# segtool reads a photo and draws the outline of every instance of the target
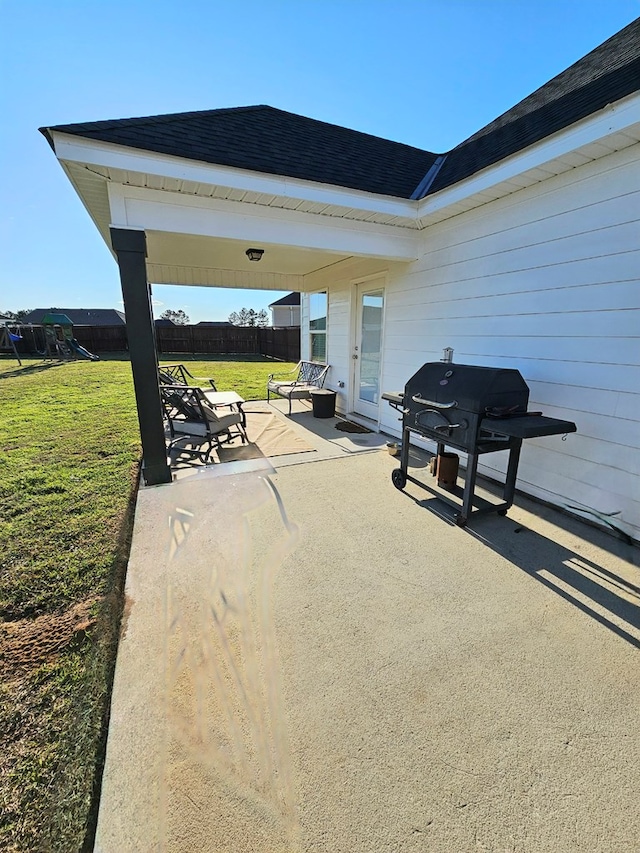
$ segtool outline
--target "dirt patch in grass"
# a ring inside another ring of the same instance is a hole
[[[30,670],[52,659],[73,644],[78,645],[85,639],[87,632],[95,626],[97,621],[95,614],[98,600],[93,598],[74,605],[61,614],[48,614],[32,619],[27,618],[0,624],[0,677],[9,680],[22,672]]]

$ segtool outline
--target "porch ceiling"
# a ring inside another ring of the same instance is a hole
[[[265,250],[260,262],[251,262],[246,255],[246,250],[255,243],[247,241],[223,239],[189,234],[172,233],[149,230],[147,234],[147,268],[149,281],[153,283],[275,290],[303,291],[313,289],[313,285],[306,277],[327,267],[332,266],[348,259],[348,255],[260,242],[254,245]]]

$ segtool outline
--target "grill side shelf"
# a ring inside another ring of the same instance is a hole
[[[513,418],[483,418],[479,427],[492,433],[520,439],[525,439],[576,432],[577,428],[574,422],[538,415]]]
[[[403,394],[398,392],[385,392],[381,395],[382,399],[387,400],[390,404],[403,405]]]

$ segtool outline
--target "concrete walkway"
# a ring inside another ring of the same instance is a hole
[[[640,683],[640,574],[637,549],[535,503],[521,499],[506,518],[484,517],[463,530],[451,523],[451,511],[414,484],[399,493],[389,481],[395,462],[380,446],[355,452],[334,450],[276,460],[214,466],[139,494],[127,585],[127,607],[117,664],[96,847],[99,853],[293,851],[376,853],[390,851],[561,853],[636,853],[639,847],[640,734],[636,720]]]

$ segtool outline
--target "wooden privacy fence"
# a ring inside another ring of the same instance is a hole
[[[300,361],[300,327],[274,328],[246,327],[232,326],[215,327],[183,325],[174,326],[160,326],[156,328],[157,349],[161,353],[176,353],[224,355],[237,354],[262,355],[289,361]]]
[[[271,328],[267,327],[258,329],[258,337],[260,349],[260,354],[290,362],[298,362],[300,359],[300,327]]]
[[[89,351],[93,353],[110,352],[120,352],[128,350],[128,346],[126,328],[123,324],[116,326],[73,326],[73,333],[79,343]]]
[[[156,343],[160,354],[262,355],[287,361],[297,362],[300,358],[300,329],[296,327],[270,328],[227,326],[173,325],[175,326],[156,326]],[[92,353],[122,352],[128,350],[126,326],[73,326],[73,333],[80,344]],[[17,344],[18,353],[35,354],[34,339],[37,344],[42,336],[35,338],[28,330]]]
[[[184,325],[158,326],[156,330],[156,338],[157,348],[160,353],[217,354],[260,354],[257,336],[257,329],[253,327],[215,327]]]

